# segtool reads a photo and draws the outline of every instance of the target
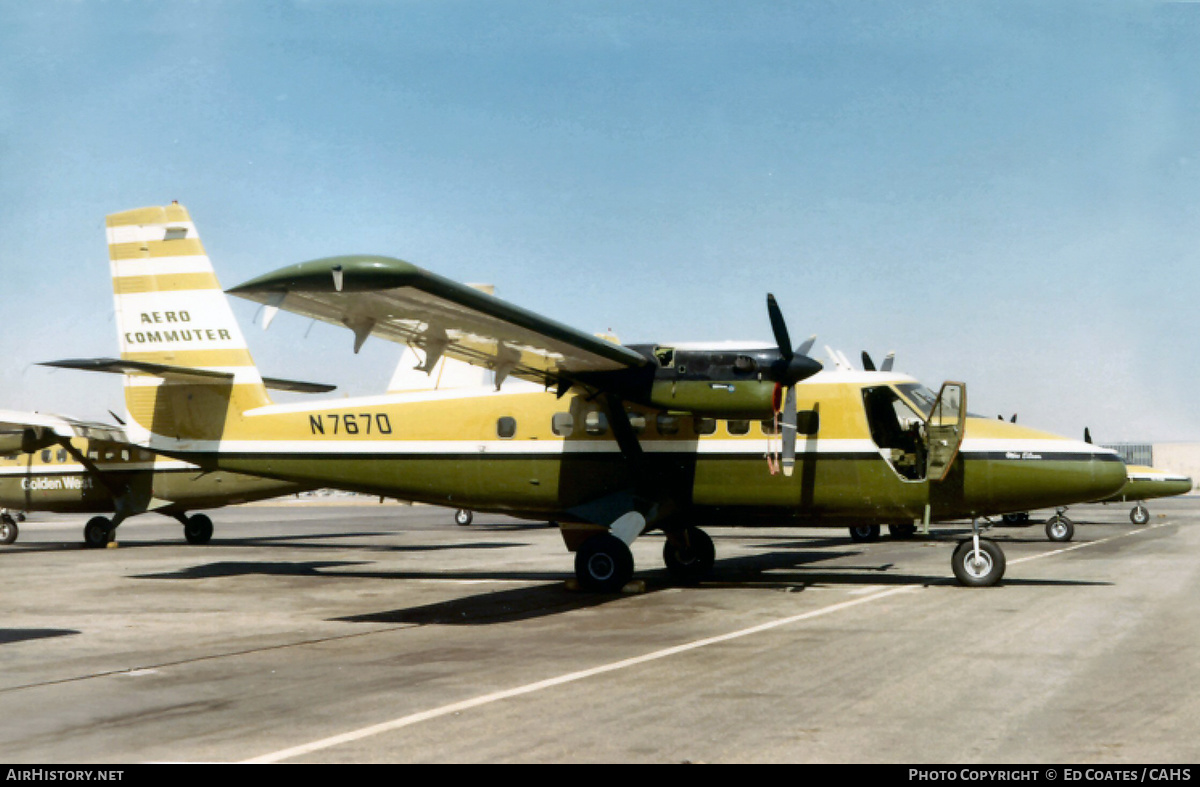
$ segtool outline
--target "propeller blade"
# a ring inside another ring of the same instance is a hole
[[[876,371],[876,368],[869,354],[865,350],[861,352],[863,366],[864,370],[870,372]]]
[[[789,477],[793,474],[795,459],[795,451],[797,432],[797,418],[796,395],[794,386],[789,386],[786,391],[783,413],[781,421],[782,447],[781,463],[784,475]]]
[[[793,358],[793,351],[785,322],[780,309],[773,294],[768,293],[767,302],[770,323],[782,357],[788,362]]]
[[[1084,435],[1084,442],[1091,444],[1092,442],[1089,429],[1085,426]]]
[[[1018,414],[1014,413],[1011,418],[1010,421],[1012,423],[1016,423],[1017,421],[1017,415]]]
[[[808,355],[816,340],[817,336],[814,334],[807,339],[800,345],[796,349],[796,355]]]
[[[880,368],[881,371],[888,372],[892,370],[895,355],[894,351],[889,351],[884,360]]]

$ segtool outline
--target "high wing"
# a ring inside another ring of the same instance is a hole
[[[31,452],[74,437],[122,442],[128,442],[124,430],[120,427],[49,414],[8,410],[0,410],[0,454],[18,452]]]
[[[497,386],[510,374],[547,385],[572,381],[598,373],[644,369],[651,361],[637,351],[588,334],[520,308],[470,286],[458,283],[398,259],[379,256],[340,256],[315,260],[276,270],[228,290],[231,294],[267,305],[264,327],[280,309],[352,329],[356,353],[370,334],[419,349],[425,354],[422,370],[430,370],[442,355],[495,370]]]

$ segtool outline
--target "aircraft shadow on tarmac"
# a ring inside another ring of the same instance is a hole
[[[31,640],[67,636],[81,634],[79,630],[57,629],[33,629],[11,628],[0,628],[0,645],[9,644]]]
[[[569,590],[565,581],[541,586],[492,591],[433,604],[331,619],[340,622],[424,625],[490,625],[543,617],[620,601],[627,596],[620,594],[593,594]],[[861,554],[857,552],[825,552],[817,553],[780,551],[717,561],[713,578],[700,584],[698,589],[747,590],[777,589],[795,592],[818,586],[847,585],[913,586],[954,585],[953,577],[893,573],[894,564],[884,564],[874,567],[824,567],[812,572],[806,566],[828,560]],[[534,574],[498,573],[485,574],[396,572],[388,575],[397,579],[535,579]],[[1000,586],[1104,586],[1112,583],[1091,581],[1005,578]],[[664,568],[641,574],[646,589],[641,595],[678,588]],[[541,577],[550,581],[561,579],[561,575],[546,574]]]

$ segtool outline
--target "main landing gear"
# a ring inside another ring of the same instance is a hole
[[[1150,513],[1144,504],[1139,501],[1131,511],[1130,516],[1131,522],[1139,526],[1147,524],[1150,518]]]
[[[115,540],[115,530],[124,517],[111,519],[104,516],[97,516],[88,520],[84,529],[84,544],[90,548],[103,548]],[[183,525],[184,537],[189,544],[200,545],[210,543],[214,530],[213,523],[207,515],[199,514],[188,516],[182,513],[172,515]]]
[[[633,578],[634,561],[631,549],[625,541],[610,532],[591,536],[576,550],[575,563],[576,579],[581,589],[594,592],[617,593]],[[664,563],[674,581],[684,585],[694,585],[704,580],[711,574],[715,561],[715,549],[711,536],[693,525],[667,530],[663,553]]]

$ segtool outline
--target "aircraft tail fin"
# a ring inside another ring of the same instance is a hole
[[[108,215],[106,224],[121,361],[132,362],[125,376],[126,404],[131,420],[154,435],[180,441],[220,439],[225,423],[240,412],[270,403],[263,381],[187,210],[176,202],[166,206],[142,208]],[[136,364],[187,368],[217,373],[210,377],[148,374],[136,368]]]

